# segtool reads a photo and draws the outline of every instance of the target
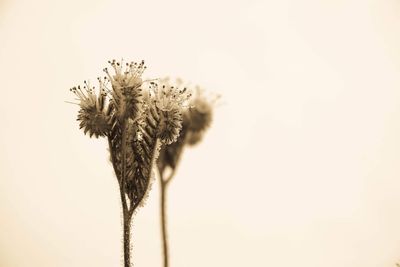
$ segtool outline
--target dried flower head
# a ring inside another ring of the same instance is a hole
[[[161,80],[161,83],[150,83],[148,94],[143,98],[147,99],[148,110],[152,113],[154,119],[158,122],[157,137],[165,144],[170,144],[176,141],[182,128],[183,113],[187,108],[191,95],[186,88],[180,89],[174,86],[170,86]]]
[[[170,85],[164,79],[157,83],[142,80],[142,74],[146,68],[143,61],[139,63],[134,62],[124,63],[113,60],[108,62],[113,69],[112,73],[105,67],[106,78],[98,78],[99,86],[99,93],[97,94],[94,87],[90,87],[86,82],[81,90],[80,86],[70,89],[78,97],[80,109],[78,117],[82,129],[91,136],[106,136],[108,140],[110,158],[119,186],[123,211],[124,227],[123,235],[124,241],[124,266],[130,266],[130,223],[136,208],[142,205],[148,193],[153,175],[153,169],[161,149],[177,140],[183,127],[183,114],[188,106],[190,95],[185,88],[181,89]],[[184,143],[185,138],[181,138],[179,142]],[[145,82],[149,87],[143,86]],[[111,88],[107,87],[111,82]]]
[[[100,87],[99,93],[94,92],[96,91],[95,87],[90,87],[89,83],[85,81],[82,89],[81,86],[74,87],[70,89],[77,97],[77,99],[79,102],[80,109],[77,120],[80,121],[80,128],[83,129],[84,133],[89,133],[90,138],[94,135],[97,138],[106,136],[110,130],[111,125],[110,124],[111,117],[110,116],[110,109],[107,102],[106,96],[107,94],[104,87]]]
[[[179,135],[175,135],[176,142],[169,143],[161,148],[157,164],[159,175],[161,194],[161,200],[160,204],[163,246],[164,262],[164,266],[168,266],[168,249],[166,219],[166,195],[167,187],[174,175],[186,145],[193,145],[199,142],[212,121],[213,109],[219,96],[206,97],[201,89],[197,87],[195,96],[187,104],[187,99],[183,94],[186,90],[179,91],[179,97],[175,97],[176,91],[173,91],[174,87],[169,85],[169,80],[168,78],[161,81],[164,83],[163,88],[167,88],[155,97],[156,107],[163,112],[169,112],[177,110],[177,113],[171,113],[171,118],[167,121],[170,123],[176,120],[176,124],[171,127],[180,130]],[[182,100],[176,102],[180,103],[185,102],[189,109],[183,110],[183,121],[180,120],[181,116],[180,109],[175,109],[176,101],[171,101],[171,94],[173,99],[177,98]],[[178,79],[176,82],[180,88],[182,81]],[[166,132],[171,133],[168,127],[164,127]],[[166,106],[163,102],[168,103]],[[174,114],[177,114],[174,118]]]
[[[185,112],[184,117],[184,122],[187,127],[188,133],[187,138],[187,142],[189,145],[193,145],[199,142],[202,138],[204,133],[208,128],[211,124],[213,117],[213,110],[217,101],[220,96],[216,95],[206,96],[204,91],[200,87],[196,87],[196,93],[192,98],[190,104],[190,108]]]
[[[164,170],[168,167],[174,170],[177,166],[180,160],[182,152],[183,152],[185,145],[194,145],[200,142],[212,121],[213,109],[214,109],[219,98],[219,96],[214,94],[206,94],[203,90],[196,86],[195,94],[191,97],[189,102],[187,105],[189,106],[183,113],[182,129],[176,142],[163,147],[160,153],[160,157],[158,162],[158,166],[160,173],[164,173]],[[183,84],[182,80],[178,79],[174,82],[180,86],[184,85]],[[169,79],[168,78],[161,80],[169,86]]]
[[[109,80],[111,81],[112,89],[111,93],[117,115],[120,120],[127,118],[135,119],[139,116],[141,103],[142,91],[141,87],[143,82],[142,75],[146,67],[143,60],[139,63],[135,62],[126,63],[124,64],[122,60],[120,61],[113,60],[108,62],[112,67],[114,71],[112,75],[106,67],[104,71],[107,75]]]

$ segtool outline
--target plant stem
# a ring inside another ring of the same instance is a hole
[[[130,236],[131,218],[128,214],[124,212],[124,217],[123,234],[124,252],[124,267],[131,267],[130,262]]]
[[[124,259],[124,267],[131,267],[130,260],[130,232],[131,218],[128,207],[125,195],[126,193],[126,189],[125,185],[126,181],[126,153],[127,131],[127,122],[125,119],[122,123],[122,141],[121,147],[122,157],[122,172],[120,186],[120,191],[123,210],[123,219],[124,223],[123,227]]]
[[[160,200],[161,200],[160,206],[161,214],[161,226],[162,230],[163,248],[163,257],[164,267],[168,267],[169,263],[168,252],[167,231],[166,222],[166,190],[167,184],[164,180],[161,173],[160,182],[161,196]]]
[[[116,176],[119,183],[120,194],[123,213],[123,238],[124,260],[124,267],[130,267],[130,230],[131,224],[132,212],[128,210],[125,195],[125,191],[124,193],[125,188],[123,185],[124,173],[122,173],[119,179],[117,171],[117,165],[115,160],[115,156],[113,150],[111,140],[112,139],[108,138],[108,142],[110,151],[111,159]],[[126,134],[123,134],[122,142],[124,142]],[[125,146],[123,146],[122,153],[125,154]]]
[[[126,191],[125,185],[126,181],[126,151],[127,131],[127,125],[125,119],[122,124],[121,153],[122,151],[122,171],[120,187],[121,191],[121,198],[124,211],[128,209],[127,206],[125,195]]]

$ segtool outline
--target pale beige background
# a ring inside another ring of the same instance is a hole
[[[225,104],[216,110],[215,124],[201,145],[186,152],[175,181],[170,185],[169,220],[172,267],[218,266],[393,267],[400,256],[400,0],[384,0],[180,1],[101,1],[3,0],[0,4],[0,84],[2,99],[0,106],[0,267],[51,266],[118,266],[121,258],[119,191],[108,159],[105,140],[90,139],[78,130],[76,119],[77,108],[64,102],[73,98],[68,89],[86,79],[95,80],[108,59],[146,60],[148,67],[145,77],[178,76],[223,94]],[[158,217],[158,187],[155,183],[146,207],[137,214],[134,225],[134,266],[161,266]]]

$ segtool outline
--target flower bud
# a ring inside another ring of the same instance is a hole
[[[164,144],[170,144],[176,141],[182,128],[183,113],[187,106],[190,95],[185,88],[181,90],[173,86],[170,86],[162,82],[161,84],[151,83],[150,90],[150,101],[153,109],[157,114],[158,119],[157,136]]]
[[[184,113],[184,124],[187,125],[188,132],[186,141],[190,145],[194,145],[198,143],[202,138],[204,133],[208,129],[212,122],[213,116],[213,111],[215,104],[219,97],[219,96],[206,97],[203,93],[205,92],[198,87],[196,89],[196,93],[191,100],[190,104],[190,108]]]
[[[100,82],[100,92],[97,94],[94,87],[90,87],[89,83],[85,81],[82,90],[80,86],[69,89],[78,97],[80,109],[77,120],[80,121],[80,128],[83,129],[84,133],[88,133],[91,138],[93,135],[97,138],[106,136],[110,130],[111,126],[110,124],[111,118],[110,113],[111,111],[109,106],[106,102],[106,93],[105,89]]]
[[[170,144],[174,142],[175,142],[179,135],[182,128],[182,115],[178,109],[171,109],[173,110],[164,111],[160,110],[160,122],[157,135],[165,144]]]
[[[98,110],[93,106],[89,108],[81,108],[78,115],[78,121],[80,121],[80,129],[83,129],[84,133],[88,133],[91,138],[93,135],[97,138],[106,136],[110,129],[110,119],[105,113]]]
[[[121,120],[128,118],[135,120],[139,116],[142,98],[142,91],[141,87],[143,82],[141,77],[146,67],[143,60],[139,63],[135,62],[127,63],[119,62],[115,60],[109,61],[114,71],[114,75],[111,74],[106,67],[104,71],[107,75],[110,81],[111,81],[112,89],[111,93],[118,118]]]

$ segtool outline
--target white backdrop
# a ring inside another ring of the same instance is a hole
[[[400,256],[400,2],[396,0],[177,1],[97,1],[1,0],[0,5],[0,87],[2,98],[0,106],[0,267],[23,267],[118,266],[122,256],[120,210],[117,183],[108,160],[105,140],[90,139],[81,132],[76,121],[77,107],[63,102],[74,98],[68,89],[88,79],[95,81],[108,59],[146,60],[148,68],[144,77],[179,77],[222,94],[224,104],[217,108],[214,123],[201,145],[186,151],[178,173],[170,187],[168,207],[172,267],[218,266],[394,267]],[[161,266],[161,248],[158,219],[158,183],[154,185],[147,204],[134,219],[133,238],[134,242],[133,257],[135,266]]]

